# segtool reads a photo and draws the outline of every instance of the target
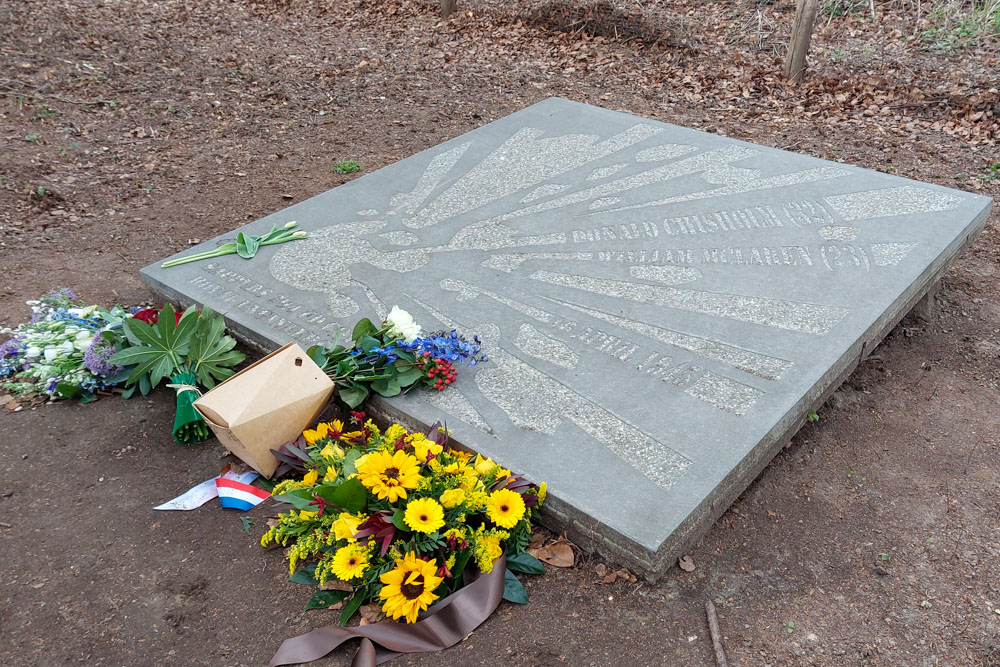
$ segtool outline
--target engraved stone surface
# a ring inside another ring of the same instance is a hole
[[[482,335],[492,362],[460,372],[459,382],[444,393],[425,391],[371,404],[374,410],[414,425],[445,419],[456,441],[550,486],[547,522],[584,544],[655,579],[721,514],[819,404],[931,286],[986,222],[990,199],[553,98],[241,228],[255,234],[294,219],[310,234],[308,240],[262,249],[252,261],[229,257],[172,268],[146,267],[142,274],[154,291],[184,304],[205,303],[225,314],[236,334],[266,351],[291,340],[306,346],[329,341],[336,329],[348,330],[359,317],[380,318],[398,304],[427,329],[455,327]],[[185,252],[204,250],[234,239],[236,231]]]

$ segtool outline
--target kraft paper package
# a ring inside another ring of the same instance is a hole
[[[334,384],[318,365],[296,344],[289,343],[218,385],[195,401],[194,406],[209,425],[221,443],[231,452],[265,477],[270,477],[280,464],[269,450],[280,448],[284,443],[295,440],[303,430],[311,426],[327,404],[333,392]]]

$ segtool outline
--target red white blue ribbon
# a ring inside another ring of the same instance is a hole
[[[270,497],[270,493],[264,490],[242,482],[220,477],[215,480],[221,507],[246,511],[254,507]]]

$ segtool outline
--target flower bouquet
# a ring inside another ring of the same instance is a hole
[[[338,396],[350,408],[358,407],[373,391],[384,397],[396,396],[421,385],[442,391],[457,379],[457,364],[465,363],[470,366],[488,361],[477,336],[470,341],[456,331],[440,331],[421,337],[422,329],[405,310],[394,307],[380,327],[376,327],[369,319],[362,319],[353,327],[351,346],[338,345],[336,337],[332,347],[314,346],[307,351],[309,355],[339,387]]]
[[[261,539],[262,546],[284,544],[293,581],[319,586],[306,608],[324,608],[343,601],[340,621],[343,626],[365,602],[375,602],[386,617],[411,623],[434,603],[462,587],[466,569],[489,574],[506,550],[504,597],[522,603],[528,600],[524,589],[510,570],[542,574],[544,567],[526,551],[531,538],[531,519],[546,496],[544,482],[539,488],[489,460],[447,447],[447,432],[436,424],[429,434],[410,432],[395,423],[383,432],[362,413],[353,413],[356,427],[348,432],[340,421],[322,423],[304,433],[309,446],[299,459],[303,477],[281,481],[271,491],[276,500],[288,502],[295,508],[281,513]],[[310,564],[296,572],[300,564],[312,560]]]
[[[120,345],[122,324],[132,316],[129,312],[118,306],[108,309],[94,305],[81,305],[72,290],[60,287],[38,300],[26,302],[33,310],[31,322],[21,324],[15,329],[2,329],[0,333],[11,335],[8,340],[0,345],[0,376],[2,388],[18,395],[37,393],[46,394],[51,398],[78,398],[83,402],[95,401],[97,392],[109,390],[124,381],[123,368],[108,360]]]
[[[123,348],[110,357],[109,362],[127,367],[125,398],[130,397],[137,389],[145,396],[165,378],[171,380],[168,386],[176,390],[177,407],[173,431],[174,440],[183,444],[199,443],[212,437],[212,432],[192,404],[201,393],[199,386],[209,389],[234,374],[233,367],[245,358],[244,354],[234,350],[236,341],[225,333],[225,319],[207,307],[199,310],[193,306],[178,314],[169,303],[154,316],[144,311],[123,323],[124,341]]]

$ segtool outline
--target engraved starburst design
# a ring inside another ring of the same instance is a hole
[[[844,304],[787,296],[775,287],[792,280],[804,285],[893,269],[913,251],[917,244],[885,238],[870,219],[955,208],[960,199],[942,191],[907,184],[817,197],[813,184],[849,177],[853,172],[828,163],[775,164],[761,160],[761,149],[733,141],[676,143],[663,140],[664,126],[640,122],[608,136],[524,128],[490,145],[489,139],[459,141],[410,160],[421,164],[412,182],[399,183],[382,204],[347,214],[331,211],[328,224],[310,230],[309,242],[284,245],[273,256],[269,268],[276,279],[296,289],[325,293],[331,315],[347,326],[360,316],[383,316],[394,303],[444,326],[480,332],[492,360],[457,391],[423,393],[422,399],[483,433],[492,434],[497,412],[521,429],[549,434],[572,424],[666,490],[692,465],[679,443],[662,441],[599,402],[588,358],[612,359],[622,373],[661,380],[671,402],[712,407],[723,419],[740,419],[795,368],[794,355],[782,352],[785,343],[801,347],[828,336],[849,313]],[[757,348],[743,341],[742,331],[769,332],[778,343]]]

